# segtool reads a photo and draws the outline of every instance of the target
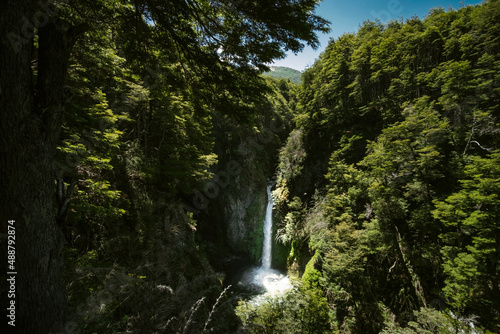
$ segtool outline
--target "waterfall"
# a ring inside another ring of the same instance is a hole
[[[269,184],[267,187],[267,193],[268,199],[265,218],[264,225],[264,238],[262,254],[262,269],[271,269],[272,249],[272,235],[273,229],[272,219],[273,203],[273,199],[271,193],[271,189],[273,186],[273,184]]]
[[[269,184],[267,187],[267,194],[268,198],[265,218],[263,231],[264,233],[264,239],[262,249],[262,263],[261,267],[252,269],[250,275],[252,284],[253,284],[264,289],[266,293],[271,294],[279,293],[287,290],[292,287],[289,278],[285,275],[283,275],[279,270],[271,269],[272,251],[272,246],[273,242],[272,238],[273,226],[272,218],[273,204],[273,199],[271,194],[271,190],[274,184]]]

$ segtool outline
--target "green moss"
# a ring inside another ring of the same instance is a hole
[[[320,286],[321,272],[316,269],[315,266],[317,259],[318,255],[317,251],[315,254],[307,264],[304,273],[302,277],[302,281],[304,282],[304,285],[310,289],[320,289]]]

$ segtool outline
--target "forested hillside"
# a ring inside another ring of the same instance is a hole
[[[332,40],[317,62],[302,74],[301,83],[268,77],[269,65],[288,51],[299,52],[306,45],[318,47],[317,32],[328,32],[328,22],[313,13],[319,1],[118,0],[37,2],[8,0],[0,4],[0,143],[0,213],[4,258],[0,265],[2,304],[9,331],[19,333],[500,333],[500,0],[454,10],[434,9],[426,17],[386,23],[365,22],[357,32]],[[266,189],[274,184],[275,224],[273,266],[287,270],[294,287],[286,293],[255,302],[245,302],[255,292],[237,285],[238,271],[261,262]]]
[[[356,34],[347,34],[330,43],[318,61],[304,73],[297,106],[296,126],[280,154],[277,189],[274,193],[281,220],[277,238],[291,246],[289,266],[303,273],[302,280],[313,293],[326,299],[334,330],[345,333],[464,333],[483,331],[500,331],[500,85],[500,1],[488,1],[482,5],[454,10],[435,9],[424,19],[415,18],[383,24],[366,21]],[[270,300],[267,311],[258,313],[252,321],[259,323],[294,322],[285,316],[276,316],[284,306],[293,311],[295,301],[284,305]]]
[[[302,72],[299,71],[288,67],[274,66],[272,67],[271,67],[270,71],[266,72],[264,75],[279,79],[281,79],[290,80],[292,83],[299,84],[301,83],[301,76]]]

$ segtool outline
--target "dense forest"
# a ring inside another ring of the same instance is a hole
[[[455,10],[433,9],[425,19],[414,18],[387,23],[365,22],[356,34],[347,34],[330,43],[318,61],[304,73],[295,112],[296,126],[281,151],[277,173],[278,183],[275,195],[281,220],[277,238],[291,247],[288,264],[299,271],[306,286],[320,298],[325,298],[335,329],[341,332],[368,333],[457,333],[473,332],[471,324],[492,332],[500,332],[500,218],[500,126],[500,1],[489,1],[479,6],[470,6]],[[273,314],[264,312],[257,317],[275,319]]]
[[[301,83],[269,77],[269,65],[288,51],[299,52],[306,45],[318,47],[317,32],[328,32],[328,22],[313,13],[319,1],[157,0],[70,0],[38,2],[7,0],[0,5],[0,133],[0,211],[2,234],[1,289],[4,320],[17,333],[499,333],[500,327],[500,0],[490,0],[456,10],[432,9],[427,17],[387,22],[365,22],[358,31],[331,41],[314,65],[302,74]],[[294,287],[283,295],[271,296],[258,303],[247,302],[251,293],[232,280],[239,268],[260,263],[267,186],[274,179],[275,227],[273,266],[288,271]]]

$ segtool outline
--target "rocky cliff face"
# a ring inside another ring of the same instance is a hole
[[[250,141],[242,141],[232,158],[232,162],[240,166],[238,173],[234,173],[234,175],[220,196],[221,216],[226,243],[232,253],[247,257],[253,262],[256,263],[260,260],[262,249],[263,232],[262,227],[265,214],[265,207],[267,199],[266,190],[266,177],[269,172],[263,167],[267,162],[262,159],[265,152],[263,149],[259,150],[251,145]]]
[[[263,223],[267,198],[266,189],[267,179],[272,172],[271,165],[262,146],[252,146],[251,142],[247,140],[241,142],[233,154],[223,157],[214,171],[214,178],[201,195],[207,200],[207,208],[205,217],[200,225],[200,231],[211,244],[217,248],[214,256],[218,258],[222,257],[229,258],[236,256],[254,263],[259,263],[262,251],[263,231]],[[209,198],[210,193],[217,195]],[[218,190],[214,191],[217,184]]]
[[[248,257],[254,262],[258,262],[261,256],[262,250],[263,231],[262,227],[265,214],[265,207],[267,199],[265,189],[265,180],[255,180],[247,175],[242,175],[236,179],[234,188],[228,190],[225,196],[225,204],[223,214],[223,219],[226,232],[227,244],[234,252]]]

